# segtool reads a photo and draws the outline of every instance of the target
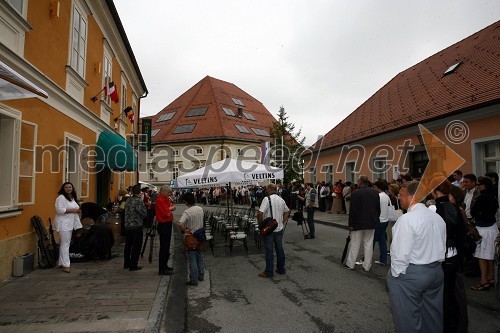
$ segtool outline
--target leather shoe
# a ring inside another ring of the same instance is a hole
[[[315,236],[307,235],[303,238],[308,239],[315,239]]]
[[[204,277],[198,277],[198,281],[204,281]]]
[[[187,281],[186,284],[188,286],[198,286],[198,283],[193,282],[191,281]]]
[[[341,267],[346,268],[350,270],[353,270],[355,268],[350,268],[348,265],[344,264],[341,265],[343,266]]]
[[[142,266],[137,266],[135,267],[131,267],[130,266],[129,271],[137,271],[142,269]]]
[[[269,278],[273,276],[267,274],[266,272],[261,272],[263,273],[259,273],[258,276],[264,278]]]
[[[275,272],[282,275],[286,274],[286,271],[285,270],[281,271],[277,269],[276,268]]]
[[[159,275],[172,275],[173,273],[173,271],[169,270],[165,270],[160,272],[159,271]]]

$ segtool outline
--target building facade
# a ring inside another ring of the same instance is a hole
[[[415,177],[421,177],[429,161],[418,124],[422,125],[465,160],[460,169],[465,173],[473,173],[477,175],[500,171],[500,133],[498,126],[500,119],[500,61],[500,22],[497,22],[416,64],[396,76],[315,144],[305,156],[305,178],[309,181],[347,181],[356,182],[359,175],[366,175],[372,179],[382,178],[389,180],[396,179],[400,172],[408,172]]]
[[[54,202],[62,183],[68,181],[73,183],[80,199],[85,202],[97,202],[104,205],[116,196],[118,189],[137,182],[137,155],[129,141],[137,131],[137,124],[130,121],[123,112],[128,106],[138,117],[141,98],[147,96],[147,89],[113,1],[87,0],[52,1],[16,0],[0,0],[0,7],[0,104],[0,153],[2,157],[0,164],[0,254],[0,281],[11,276],[13,260],[16,256],[31,252],[37,253],[37,238],[30,220],[33,215],[39,215],[48,226],[48,219],[55,217]],[[15,96],[12,91],[25,91],[27,89],[38,93]],[[117,158],[118,150],[126,157]]]
[[[263,163],[271,140],[270,130],[276,120],[263,104],[234,84],[207,76],[200,81],[154,116],[143,118],[152,122],[151,135],[152,139],[150,151],[141,151],[139,160],[140,180],[156,185],[171,184],[175,186],[175,179],[179,176],[227,158],[242,159],[251,162]]]

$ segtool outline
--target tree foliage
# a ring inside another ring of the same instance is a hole
[[[304,145],[305,137],[301,137],[301,128],[297,132],[294,124],[288,120],[289,118],[283,106],[281,106],[278,113],[278,121],[274,123],[272,128],[270,130],[270,134],[272,139],[271,143],[272,159],[274,161],[274,165],[284,169],[284,183],[290,183],[293,181],[303,181],[303,163],[301,155],[304,149]]]

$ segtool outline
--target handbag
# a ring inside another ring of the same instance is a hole
[[[467,220],[466,221],[467,229],[465,243],[464,242],[466,256],[469,257],[473,255],[477,247],[481,242],[482,241],[482,237],[479,233],[474,223]]]
[[[273,214],[271,202],[270,198],[268,195],[270,214],[271,212],[271,217],[268,217],[264,219],[259,223],[258,227],[260,231],[260,234],[262,237],[267,235],[272,232],[277,228],[278,224],[278,222],[273,218]]]
[[[394,207],[391,203],[390,199],[389,198],[388,209],[388,221],[393,221],[393,222],[397,221],[398,217],[396,214],[396,211]]]
[[[203,249],[203,242],[191,234],[186,234],[184,238],[184,245],[185,251],[202,251]]]

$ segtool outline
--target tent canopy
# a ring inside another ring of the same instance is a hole
[[[97,142],[96,161],[96,165],[107,167],[115,171],[135,171],[137,164],[136,156],[133,148],[129,142],[123,137],[117,134],[105,130],[100,135]]]
[[[257,183],[266,180],[277,180],[283,178],[283,169],[255,163],[227,158],[223,160],[178,177],[177,182],[177,187],[209,187],[219,185],[225,185],[231,183]]]

